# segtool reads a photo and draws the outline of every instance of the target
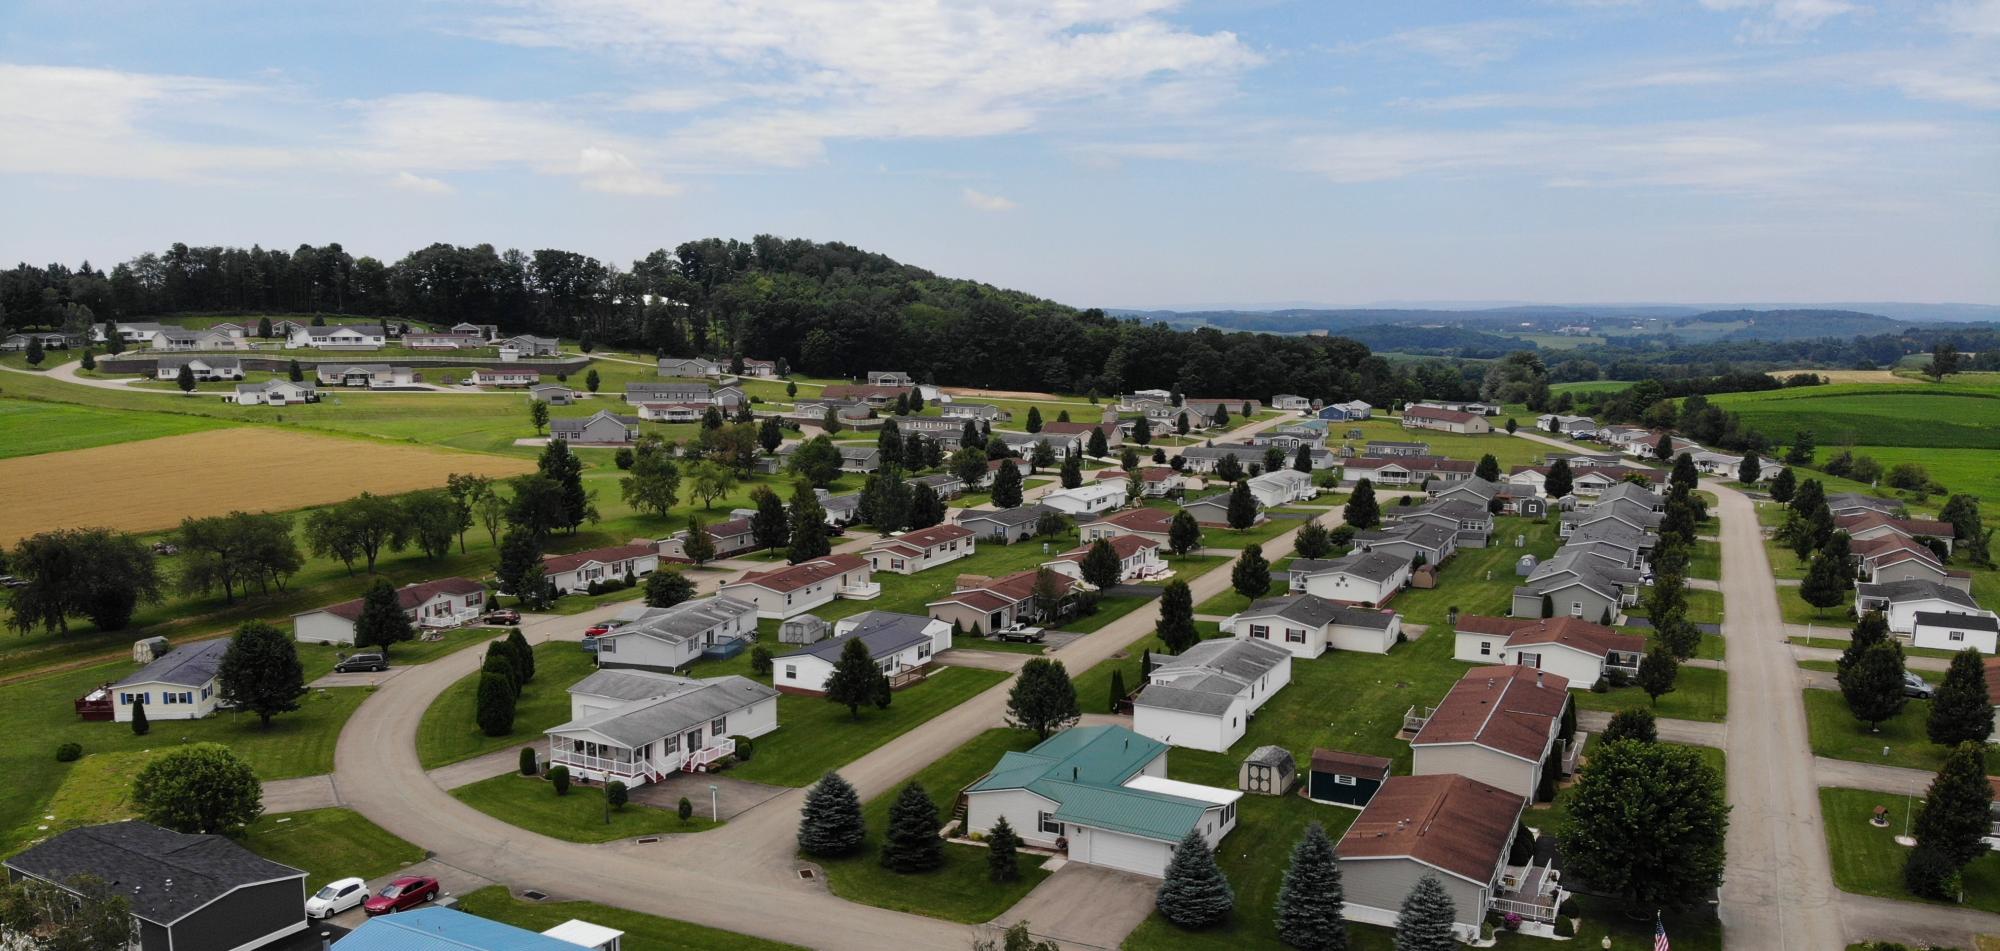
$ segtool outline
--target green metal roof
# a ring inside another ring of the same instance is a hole
[[[967,789],[968,793],[1023,788],[1058,804],[1054,816],[1063,821],[1177,843],[1198,823],[1209,803],[1160,793],[1131,789],[1123,785],[1167,749],[1166,745],[1122,727],[1106,725],[1074,728],[1052,736],[1028,752],[1006,752],[991,772]]]
[[[1039,793],[1050,796],[1060,804],[1054,816],[1061,821],[1140,836],[1170,843],[1178,843],[1195,827],[1210,804],[1165,794],[1121,787],[1088,786],[1054,781],[1046,781],[1033,788]]]

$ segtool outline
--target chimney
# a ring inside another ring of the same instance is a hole
[[[1536,687],[1539,689],[1543,687],[1543,676],[1542,674],[1538,669],[1536,679]]]

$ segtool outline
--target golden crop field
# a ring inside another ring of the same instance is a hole
[[[442,486],[448,473],[465,472],[504,477],[534,470],[532,461],[251,426],[148,439],[120,444],[0,460],[0,485],[9,486],[7,506],[0,507],[0,545],[33,533],[60,528],[109,527],[134,533],[172,528],[185,517],[224,514],[231,511],[282,511],[343,500],[365,491],[388,494]]]
[[[1888,370],[1814,369],[1772,370],[1770,375],[1782,378],[1797,373],[1815,373],[1835,384],[1905,384],[1913,382],[1910,378],[1898,376]]]

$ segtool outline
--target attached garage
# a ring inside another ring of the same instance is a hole
[[[1155,877],[1162,877],[1172,855],[1173,844],[1104,830],[1079,827],[1069,841],[1069,858],[1074,861]]]

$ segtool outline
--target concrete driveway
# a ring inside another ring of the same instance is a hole
[[[1066,863],[994,923],[1003,927],[1024,921],[1037,937],[1052,938],[1067,947],[1116,948],[1152,912],[1159,880],[1091,865]]]

